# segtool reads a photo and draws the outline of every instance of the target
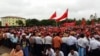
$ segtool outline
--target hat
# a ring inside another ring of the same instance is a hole
[[[65,33],[62,35],[68,37],[68,35],[69,34]]]
[[[76,34],[76,32],[72,31],[69,33],[73,35],[74,34]]]

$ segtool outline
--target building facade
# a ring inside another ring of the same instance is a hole
[[[21,20],[23,22],[23,26],[26,26],[26,19],[21,17],[13,16],[4,16],[6,17],[1,17],[1,25],[4,26],[19,26],[18,22],[17,24],[16,21]]]

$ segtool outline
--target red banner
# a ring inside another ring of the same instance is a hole
[[[63,26],[66,27],[70,27],[75,26],[75,22],[70,22],[72,23],[64,23]]]

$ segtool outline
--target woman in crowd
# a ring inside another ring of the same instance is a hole
[[[79,56],[78,52],[73,49],[71,49],[69,54],[67,55],[70,56]]]
[[[55,56],[55,53],[53,49],[49,46],[49,47],[42,52],[43,56]]]
[[[60,52],[60,49],[56,49],[55,54],[55,56],[64,56],[64,54],[61,50]]]
[[[20,44],[16,44],[16,48],[14,49],[12,49],[11,53],[10,51],[10,56],[24,56],[23,51],[22,52]]]
[[[24,56],[29,56],[29,48],[28,48],[30,44],[28,38],[27,40],[25,35],[22,35],[21,43],[24,54]]]

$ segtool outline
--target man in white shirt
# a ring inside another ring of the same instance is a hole
[[[78,52],[73,50],[73,48],[68,55],[69,56],[79,56]]]
[[[11,34],[10,32],[6,32],[5,35],[6,33],[7,38],[10,38]]]
[[[6,46],[10,48],[11,44],[10,37],[11,39],[11,33],[8,31],[3,34],[4,36],[2,37],[6,37],[5,42]]]
[[[68,35],[67,33],[64,33],[62,39],[61,51],[64,53],[64,56],[67,56],[68,54],[66,41],[67,41]]]
[[[67,55],[69,53],[72,48],[75,50],[77,50],[76,46],[77,42],[77,38],[73,36],[75,35],[72,33],[71,32],[69,37],[68,37],[66,41],[67,47],[67,51],[68,51]]]
[[[76,37],[70,35],[67,39],[66,43],[70,46],[76,44],[77,42],[77,41]]]
[[[99,54],[100,50],[100,43],[99,38],[96,38],[90,41],[90,46],[91,56],[100,56],[100,52]]]
[[[36,56],[41,56],[42,54],[42,47],[43,49],[42,45],[43,43],[42,38],[40,33],[36,33],[36,35],[34,39],[35,41],[35,45],[36,43],[35,48]]]
[[[86,54],[86,48],[89,47],[89,42],[85,36],[83,35],[85,34],[80,34],[79,38],[80,37],[78,40],[78,45],[79,47],[78,48],[79,56],[85,56]]]
[[[49,46],[53,45],[52,44],[52,38],[48,33],[46,37],[44,37],[44,42],[46,50]]]
[[[15,48],[15,47],[18,42],[18,36],[17,38],[16,34],[11,34],[10,40],[11,42],[11,47],[14,48]]]

